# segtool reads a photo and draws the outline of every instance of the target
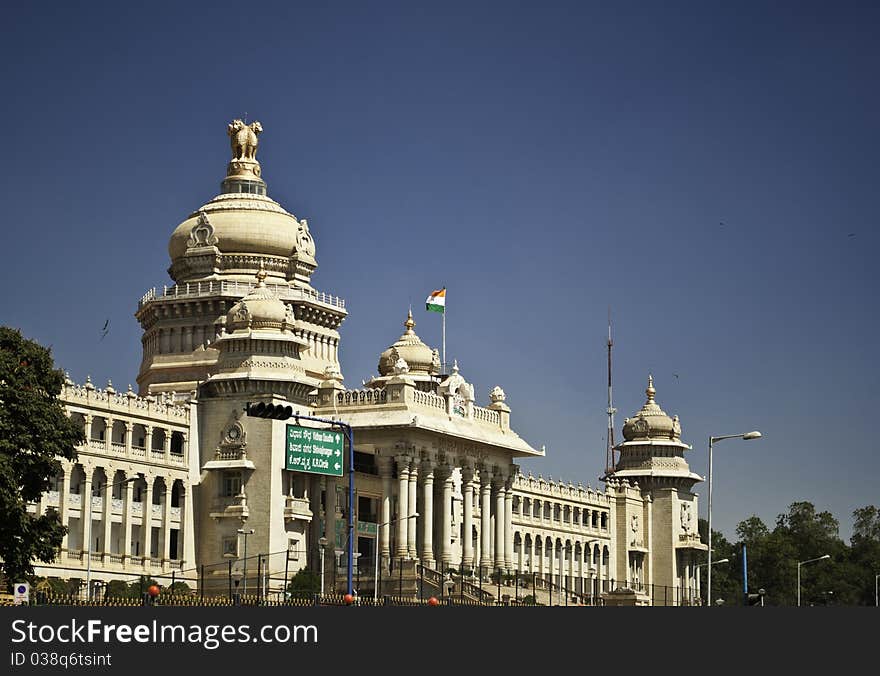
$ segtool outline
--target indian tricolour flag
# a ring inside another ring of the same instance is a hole
[[[440,290],[436,290],[431,293],[426,300],[426,310],[445,314],[445,309],[446,289],[445,287]]]

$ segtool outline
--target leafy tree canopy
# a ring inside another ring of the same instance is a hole
[[[76,460],[76,446],[84,441],[83,429],[67,417],[58,398],[64,379],[63,373],[55,368],[50,350],[24,338],[18,330],[0,326],[0,512],[3,516],[4,526],[0,531],[0,557],[9,588],[17,580],[30,579],[33,575],[33,561],[50,562],[54,560],[66,530],[53,508],[42,515],[27,514],[27,503],[37,501],[61,469],[60,459]]]

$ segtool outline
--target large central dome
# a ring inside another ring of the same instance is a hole
[[[251,282],[262,265],[270,277],[308,287],[311,275],[317,267],[314,242],[305,219],[301,221],[267,196],[260,166],[256,159],[257,134],[263,131],[258,121],[247,126],[237,119],[229,127],[233,156],[228,166],[221,193],[195,211],[174,230],[169,243],[170,266],[169,275],[178,283],[225,279]]]

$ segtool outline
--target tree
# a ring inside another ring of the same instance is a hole
[[[320,591],[320,575],[306,568],[298,571],[289,582],[287,590],[290,593],[301,593],[305,592],[316,593]]]
[[[853,511],[853,534],[851,538],[851,560],[853,568],[853,580],[855,580],[857,603],[861,605],[873,605],[875,601],[875,577],[880,571],[880,510],[875,506],[866,506]]]
[[[738,547],[730,543],[720,531],[712,530],[713,543],[712,588],[713,605],[717,599],[725,599],[725,605],[738,605],[742,595],[742,585],[736,571],[741,569],[741,557],[738,557]],[[702,565],[700,569],[701,585],[701,597],[704,603],[707,597],[707,565]],[[707,519],[699,518],[698,523],[698,531],[703,542],[708,542],[708,523]],[[708,563],[708,552],[700,552],[697,557],[698,565]],[[728,563],[716,564],[716,562],[725,559],[729,559]],[[740,562],[739,568],[736,561]]]
[[[0,512],[3,516],[4,526],[0,531],[0,557],[9,588],[14,582],[33,576],[33,561],[50,562],[54,560],[61,545],[66,529],[55,510],[51,509],[44,514],[29,515],[27,503],[37,501],[50,486],[50,481],[62,469],[60,459],[76,460],[76,446],[84,441],[84,431],[67,416],[58,398],[64,379],[63,373],[55,368],[50,351],[35,342],[25,339],[18,330],[0,326]]]

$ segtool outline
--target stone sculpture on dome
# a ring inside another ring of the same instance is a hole
[[[207,215],[204,210],[199,210],[198,222],[193,227],[190,233],[189,239],[187,241],[187,248],[206,247],[215,246],[219,241],[214,232],[214,228],[208,219]]]
[[[393,371],[395,375],[400,375],[405,374],[409,372],[409,366],[407,362],[402,357],[398,357],[393,366]]]
[[[499,386],[495,386],[490,392],[490,402],[495,403],[504,402],[506,398],[504,390]]]
[[[243,160],[256,161],[255,157],[257,149],[258,141],[257,135],[263,131],[261,124],[257,121],[247,125],[240,119],[236,119],[228,125],[228,135],[230,135],[233,160]]]
[[[310,233],[307,220],[303,218],[299,222],[296,241],[297,241],[297,250],[309,256],[314,256],[316,252],[315,243]]]

